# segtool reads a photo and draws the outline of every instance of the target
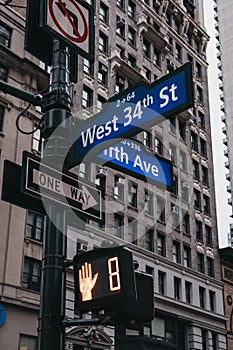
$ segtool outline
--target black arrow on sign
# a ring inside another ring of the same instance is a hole
[[[55,3],[64,16],[68,18],[73,28],[73,34],[79,37],[80,37],[80,35],[78,31],[78,19],[76,15],[73,12],[66,8],[66,3],[65,3],[60,0]]]

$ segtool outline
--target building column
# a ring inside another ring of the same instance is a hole
[[[191,350],[202,350],[202,333],[200,328],[196,326],[190,326],[190,328],[188,330],[188,349]]]

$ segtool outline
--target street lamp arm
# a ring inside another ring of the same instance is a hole
[[[25,101],[35,106],[41,106],[42,96],[39,94],[34,95],[27,92],[16,87],[10,84],[0,80],[0,91],[7,93]]]

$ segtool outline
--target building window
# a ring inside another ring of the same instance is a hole
[[[203,92],[202,87],[201,89],[198,85],[197,87],[197,91],[196,89],[197,93],[196,95],[197,99],[197,102],[202,104],[203,102]]]
[[[151,78],[151,71],[145,67],[142,68],[145,69],[146,75],[146,77],[150,82]]]
[[[196,133],[192,132],[191,133],[191,147],[193,150],[198,152],[198,137]]]
[[[41,215],[31,211],[28,211],[27,215],[26,232],[26,237],[28,237],[36,240],[43,241],[44,223],[44,216]]]
[[[151,71],[145,67],[143,67],[145,69],[146,75],[146,77],[150,82],[151,78]]]
[[[123,91],[125,87],[125,78],[119,77],[121,76],[116,75],[115,93],[117,93],[117,94]]]
[[[95,184],[100,187],[105,188],[106,180],[106,169],[102,168],[103,167],[96,166],[95,173],[96,175],[95,180]]]
[[[118,16],[116,16],[116,33],[123,37],[125,37],[125,19]]]
[[[163,146],[162,141],[158,138],[156,136],[155,141],[155,153],[160,154],[158,155],[163,155]]]
[[[132,182],[129,181],[128,186],[128,204],[136,208],[137,206],[137,185],[132,183]]]
[[[214,277],[214,260],[212,258],[208,257],[207,258],[207,275],[211,277]]]
[[[212,332],[211,331],[212,337],[212,349],[214,350],[218,350],[219,349],[218,346],[218,335],[216,333]]]
[[[145,204],[144,208],[145,212],[151,215],[153,214],[153,194],[149,192],[146,189],[145,192]]]
[[[202,350],[206,350],[210,347],[207,348],[208,342],[208,331],[203,329],[202,330],[202,335],[201,333],[202,339]]]
[[[194,190],[194,204],[195,208],[199,209],[200,211],[201,209],[201,196],[199,191],[195,189]]]
[[[132,67],[137,69],[136,58],[133,56],[129,54],[128,55],[128,64]]]
[[[179,121],[179,136],[181,140],[185,141],[186,137],[186,126],[184,122],[180,120]]]
[[[187,42],[190,43],[188,44],[192,46],[193,33],[190,31],[188,31],[187,34]],[[189,55],[188,56],[189,63],[190,61],[192,64],[193,60],[193,57]]]
[[[98,81],[106,85],[108,81],[108,68],[106,66],[99,62],[98,78]]]
[[[202,171],[202,180],[203,184],[208,185],[209,185],[208,170],[209,169],[204,166],[201,167]]]
[[[179,208],[173,204],[171,204],[172,220],[172,224],[173,228],[177,229],[178,231],[179,227]]]
[[[182,169],[182,170],[187,171],[187,158],[185,153],[181,151],[180,152],[180,165]]]
[[[99,17],[102,22],[107,23],[108,21],[108,8],[104,3],[100,2]]]
[[[154,268],[150,266],[146,265],[145,268],[145,272],[150,275],[154,277]]]
[[[161,65],[160,60],[160,52],[156,49],[155,45],[153,48],[153,55],[152,60],[154,65],[160,66]]]
[[[180,23],[175,19],[174,18],[173,27],[177,33],[180,33]]]
[[[114,236],[119,238],[123,238],[123,230],[124,220],[124,216],[119,214],[114,214]]]
[[[88,74],[91,75],[93,75],[93,63],[89,60],[85,58],[84,57],[83,66],[83,71]]]
[[[19,350],[37,350],[38,346],[38,344],[37,346],[38,341],[37,337],[33,336],[20,334],[19,341]]]
[[[183,3],[186,8],[188,13],[189,13],[192,18],[194,18],[195,9],[194,0],[184,0]]]
[[[162,198],[158,197],[157,198],[157,220],[163,222],[165,222],[165,202]]]
[[[121,8],[122,9],[124,9],[124,0],[117,0],[116,2],[117,6]]]
[[[41,130],[36,127],[35,128],[34,127],[35,131],[33,134],[32,146],[32,150],[37,151],[35,152],[40,152],[42,151],[43,139],[41,135]]]
[[[209,293],[209,301],[210,311],[215,311],[216,305],[216,296],[215,292],[210,290]]]
[[[180,243],[176,241],[173,241],[172,257],[173,262],[178,263],[180,263]]]
[[[200,139],[200,146],[201,154],[203,157],[207,157],[207,145],[205,140],[201,138]]]
[[[2,23],[0,23],[0,43],[7,47],[10,47],[11,33],[11,29],[10,29]]]
[[[177,163],[177,156],[176,147],[170,144],[169,147],[169,157],[173,164],[174,165],[178,164]]]
[[[205,118],[204,114],[199,111],[198,110],[197,121],[198,126],[204,130],[205,130]]]
[[[186,214],[183,214],[182,227],[183,234],[184,233],[189,235],[190,233],[190,217],[188,213],[184,213]]]
[[[28,289],[35,291],[40,291],[41,273],[41,261],[27,257],[24,257],[24,261],[23,280],[23,286]]]
[[[190,268],[191,266],[191,250],[189,246],[184,245],[183,256],[183,258],[184,266]]]
[[[199,167],[199,162],[195,161],[197,160],[192,160],[193,166],[193,175],[194,179],[195,179],[199,180],[200,176]]]
[[[212,247],[212,228],[210,226],[206,225],[205,226],[205,231],[206,243],[207,245]]]
[[[161,271],[158,271],[158,292],[163,295],[165,295],[165,285],[166,273]]]
[[[182,59],[182,49],[180,45],[176,43],[175,50],[175,58],[181,61]]]
[[[85,108],[91,107],[93,104],[93,90],[92,90],[86,86],[83,87],[82,100],[82,107]]]
[[[137,221],[134,219],[129,219],[128,222],[128,241],[134,244],[137,244]]]
[[[3,130],[3,126],[4,116],[5,108],[1,106],[0,107],[0,132],[4,131]]]
[[[175,65],[172,61],[168,60],[167,61],[167,71],[166,69],[167,74],[171,73],[175,68]]]
[[[146,56],[148,58],[152,57],[151,56],[150,46],[150,42],[146,39],[144,37],[143,42],[143,52],[144,56]]]
[[[5,81],[7,81],[8,70],[4,67],[5,66],[0,65],[0,80]]]
[[[205,288],[201,287],[199,287],[199,296],[200,306],[201,308],[205,308],[205,296],[206,298],[205,293],[206,292]]]
[[[93,6],[93,0],[85,0],[89,5]]]
[[[209,214],[210,214],[210,198],[208,196],[204,195],[203,196],[203,207],[204,213]]]
[[[203,235],[202,222],[198,220],[195,220],[196,237],[196,239],[202,242],[203,242]]]
[[[191,304],[192,300],[192,283],[191,283],[187,281],[185,281],[185,295],[186,303]]]
[[[136,6],[134,2],[130,0],[129,0],[128,5],[128,16],[132,18],[135,18],[135,12]]]
[[[108,37],[104,34],[101,32],[99,34],[99,51],[104,52],[102,53],[107,53],[108,45]]]
[[[120,200],[123,201],[124,199],[124,191],[125,179],[121,177],[117,176],[115,176],[114,181],[114,199]]]
[[[185,181],[181,181],[181,196],[182,200],[188,202],[189,198],[189,193],[188,188],[189,186],[187,182]]]
[[[176,196],[178,196],[178,177],[174,175],[173,174],[173,179],[172,190],[172,194]]]
[[[181,279],[176,277],[174,277],[174,297],[176,300],[180,300],[181,298]]]
[[[129,25],[128,30],[128,43],[133,46],[135,47],[136,43],[136,34],[135,30],[131,27]]]
[[[154,250],[154,233],[153,229],[148,229],[145,234],[145,248],[148,250],[153,252]]]
[[[146,146],[150,148],[151,148],[152,141],[152,137],[150,132],[146,131],[144,131],[143,134],[143,142],[144,146]]]
[[[173,119],[170,119],[169,127],[169,131],[173,134],[176,135],[176,118],[171,118]]]
[[[198,267],[197,265],[198,269],[198,272],[205,273],[204,262],[204,255],[200,253],[197,253],[197,261]]]
[[[160,234],[158,234],[157,241],[157,254],[161,256],[166,256],[166,250],[165,241],[166,243],[165,239],[165,236]]]
[[[79,166],[79,176],[80,178],[84,178],[87,179],[87,177],[86,164],[84,163],[80,163]]]
[[[103,97],[99,95],[98,94],[97,101],[97,112],[99,112],[103,109],[105,102],[106,104],[106,99]]]

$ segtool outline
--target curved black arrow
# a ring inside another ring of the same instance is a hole
[[[76,15],[66,7],[66,3],[65,3],[61,1],[57,1],[56,4],[59,9],[64,16],[67,17],[68,17],[69,21],[70,21],[73,28],[73,34],[79,37],[80,36],[78,30],[78,19]]]

